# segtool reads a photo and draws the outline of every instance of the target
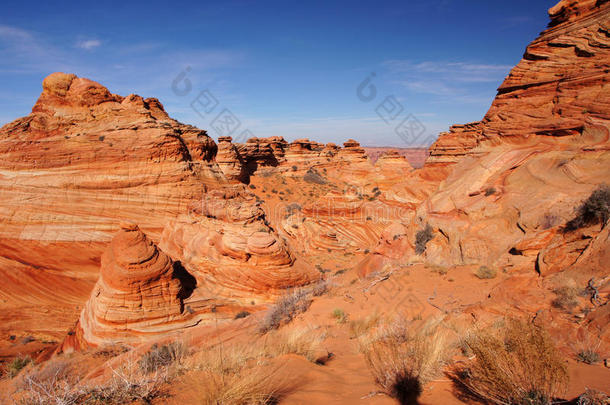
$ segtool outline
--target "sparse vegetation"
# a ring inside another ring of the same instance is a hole
[[[332,313],[332,317],[338,322],[336,323],[344,323],[346,322],[348,317],[347,316],[343,310],[339,308],[335,308]]]
[[[607,405],[610,401],[610,397],[606,394],[600,391],[595,390],[587,388],[584,393],[579,396],[576,401],[576,405]]]
[[[362,351],[375,379],[376,384],[388,395],[396,399],[402,404],[415,403],[422,391],[424,386],[438,375],[446,361],[445,336],[441,331],[438,323],[432,322],[408,325],[401,321],[396,321],[395,323],[384,327],[365,338],[361,338],[360,345]]]
[[[279,298],[276,302],[267,312],[259,326],[259,333],[265,333],[273,329],[277,329],[282,323],[288,323],[298,314],[306,311],[311,303],[311,299],[306,290],[297,290],[288,293]]]
[[[576,360],[590,365],[595,364],[601,361],[602,357],[599,351],[601,344],[600,340],[596,338],[589,335],[585,335],[579,339],[572,345],[575,355]]]
[[[5,370],[6,375],[10,378],[14,378],[24,368],[30,363],[33,362],[29,356],[19,356],[16,357],[6,365]]]
[[[181,361],[186,355],[188,351],[185,345],[180,342],[173,342],[159,346],[158,344],[153,344],[149,351],[144,354],[139,361],[139,366],[142,373],[145,374],[156,372],[160,369]]]
[[[604,185],[597,189],[579,206],[575,217],[566,224],[564,229],[566,232],[575,230],[583,227],[600,223],[605,224],[610,217],[610,186]]]
[[[480,279],[492,279],[496,277],[498,272],[494,269],[490,268],[486,266],[481,266],[476,270],[475,275]]]
[[[551,214],[546,213],[542,218],[540,222],[540,225],[543,230],[549,229],[553,227],[558,224],[559,224],[560,220],[558,216]]]
[[[305,181],[309,183],[322,185],[327,184],[327,180],[315,170],[310,168],[305,174],[303,178],[304,180]]]
[[[567,369],[565,363],[550,337],[544,330],[530,322],[515,320],[508,320],[504,328],[476,333],[466,339],[466,343],[474,355],[473,359],[455,375],[456,379],[473,394],[481,399],[490,403],[505,405],[517,404],[550,405],[554,399],[563,393],[568,381]]]
[[[426,224],[425,228],[417,232],[416,235],[415,254],[422,254],[426,250],[426,246],[429,241],[433,239],[434,236],[432,227],[428,224]]]
[[[311,328],[306,329],[295,329],[285,332],[278,332],[275,336],[271,336],[271,340],[265,345],[265,352],[268,357],[274,357],[285,354],[296,354],[304,357],[313,364],[319,360],[318,356],[322,351],[321,344],[326,336],[324,332],[321,332]]]
[[[329,286],[330,284],[328,280],[320,280],[319,282],[315,283],[310,287],[310,291],[313,296],[320,296],[328,292]],[[327,270],[328,272],[331,270]]]
[[[601,356],[597,352],[590,349],[586,349],[577,353],[577,357],[578,361],[591,365],[596,363],[600,361],[601,360]]]
[[[562,286],[552,290],[557,297],[552,300],[551,305],[556,308],[566,310],[568,311],[573,309],[578,306],[579,302],[577,298],[580,293],[582,293],[582,290],[572,286]]]
[[[379,313],[375,312],[363,318],[349,321],[350,338],[358,338],[369,332],[373,328],[378,325],[381,319]]]
[[[250,314],[250,312],[246,311],[240,311],[235,315],[234,319],[240,319],[248,317]]]
[[[485,196],[490,196],[496,193],[496,189],[494,187],[490,187],[486,189],[485,190]]]

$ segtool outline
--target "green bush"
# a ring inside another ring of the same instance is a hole
[[[597,189],[578,207],[576,216],[566,224],[565,231],[572,231],[583,227],[600,223],[605,224],[610,217],[610,187],[603,185]]]

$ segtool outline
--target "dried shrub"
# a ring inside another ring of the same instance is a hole
[[[567,232],[575,230],[583,227],[600,223],[605,224],[610,217],[610,187],[604,185],[593,191],[591,195],[579,206],[575,217],[566,224],[564,230]]]
[[[576,401],[576,405],[606,405],[610,403],[610,397],[603,392],[587,388],[584,393],[579,396]]]
[[[571,310],[577,306],[578,306],[579,302],[577,298],[582,291],[582,290],[575,287],[567,286],[562,286],[553,290],[554,294],[556,294],[556,298],[552,299],[551,305],[556,308],[566,310]]]
[[[240,311],[235,315],[234,319],[240,319],[248,317],[250,314],[250,312],[246,311]]]
[[[146,373],[142,372],[141,367],[134,361],[132,356],[128,356],[125,362],[120,368],[112,369],[112,378],[105,384],[87,388],[82,393],[78,403],[109,404],[119,404],[132,403],[136,401],[145,403],[149,403],[161,394],[161,388],[170,378],[167,368],[160,368],[151,373]]]
[[[368,315],[364,318],[353,320],[349,322],[350,338],[358,338],[363,335],[369,332],[370,330],[378,325],[381,319],[379,314],[376,312]]]
[[[415,403],[427,383],[439,375],[447,358],[445,340],[445,335],[441,331],[438,323],[429,323],[415,326],[406,324],[401,321],[397,321],[393,324],[385,327],[365,338],[360,340],[360,348],[364,355],[365,359],[373,374],[376,384],[381,388],[383,392],[404,404]]]
[[[590,365],[598,362],[602,359],[599,353],[595,351],[588,349],[587,349],[577,353],[577,360],[579,361]]]
[[[185,345],[181,342],[173,342],[159,346],[158,344],[153,344],[149,351],[144,354],[139,361],[140,370],[145,374],[151,373],[180,361],[186,356],[188,351]]]
[[[572,345],[575,355],[576,360],[590,365],[598,363],[602,360],[602,356],[599,351],[601,345],[601,341],[595,337],[591,338],[590,334],[585,336],[578,340]]]
[[[496,193],[496,189],[494,187],[490,187],[490,188],[485,189],[485,193],[484,194],[485,196],[489,196],[494,194]]]
[[[77,379],[69,379],[66,374],[59,370],[55,373],[52,373],[47,369],[48,374],[42,373],[37,373],[25,377],[23,381],[24,389],[24,394],[19,402],[20,404],[37,405],[58,404],[56,405],[69,405],[83,403],[83,399],[87,396],[86,390],[76,388]]]
[[[314,363],[318,362],[320,353],[322,353],[322,341],[326,338],[326,333],[310,328],[299,328],[284,332],[278,332],[274,335],[271,335],[265,346],[265,353],[267,357],[274,357],[286,354],[296,354],[304,357],[309,361]]]
[[[5,366],[5,373],[9,378],[13,378],[18,375],[20,371],[33,361],[28,355],[16,357]]]
[[[310,168],[305,174],[303,178],[306,182],[314,184],[324,185],[328,183],[326,179],[316,171],[315,170]]]
[[[273,306],[268,310],[259,326],[259,333],[265,333],[273,329],[277,329],[281,324],[290,322],[296,315],[306,311],[311,303],[311,298],[306,290],[298,290],[288,293],[279,298]]]
[[[490,268],[486,266],[481,266],[476,270],[475,275],[480,279],[492,279],[496,277],[497,273],[498,272],[494,269]]]
[[[314,296],[319,296],[323,295],[328,292],[330,286],[330,282],[327,280],[321,280],[313,284],[309,289],[313,297]],[[331,271],[329,270],[320,271],[322,272],[322,273]]]
[[[549,229],[555,226],[556,225],[558,225],[561,219],[558,216],[551,214],[546,213],[542,218],[540,222],[540,225],[543,230]]]
[[[279,368],[265,366],[268,353],[262,345],[237,344],[227,348],[221,344],[199,353],[193,369],[204,371],[204,378],[199,378],[192,376],[188,378],[187,384],[195,389],[199,403],[212,405],[225,404],[276,404],[286,393],[290,391],[290,387],[279,379]]]
[[[419,230],[416,234],[415,253],[420,254],[424,253],[427,243],[432,240],[434,236],[432,227],[428,224],[426,224],[425,229]]]
[[[510,319],[502,330],[489,330],[476,333],[465,340],[475,358],[457,372],[455,378],[474,395],[490,403],[506,405],[519,404],[548,405],[565,390],[568,380],[566,364],[548,334],[541,328],[529,322]]]

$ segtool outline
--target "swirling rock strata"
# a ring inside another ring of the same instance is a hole
[[[196,324],[191,313],[184,311],[184,300],[190,296],[196,284],[194,279],[181,266],[162,251],[134,224],[124,223],[102,256],[100,276],[79,318],[79,323],[75,329],[76,337],[68,340],[62,350],[67,351],[75,342],[93,346],[120,342],[127,343],[155,337],[170,331]]]

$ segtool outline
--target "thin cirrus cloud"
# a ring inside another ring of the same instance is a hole
[[[464,102],[479,102],[485,98],[477,97],[478,87],[482,85],[487,87],[492,84],[500,84],[513,66],[498,64],[485,64],[461,61],[457,62],[427,61],[417,62],[398,60],[390,60],[382,64],[390,81],[400,85],[410,92],[435,96],[449,96]]]
[[[77,42],[76,46],[81,49],[88,50],[92,50],[102,45],[101,41],[97,39],[90,39],[86,40],[82,40]]]

